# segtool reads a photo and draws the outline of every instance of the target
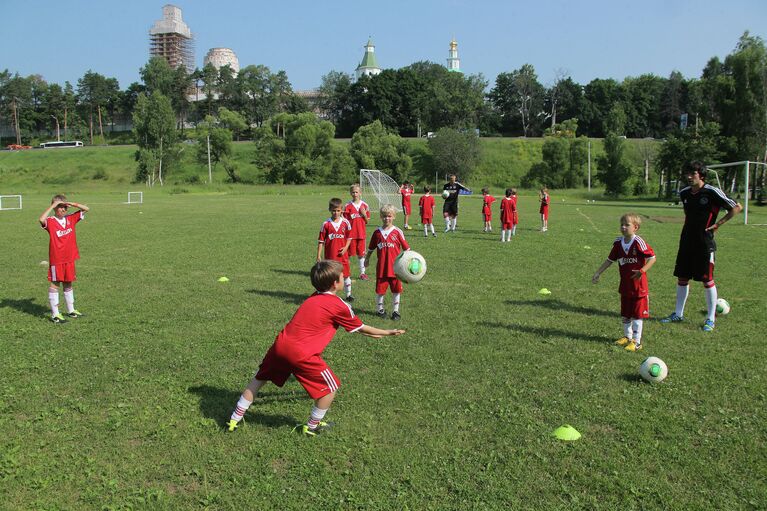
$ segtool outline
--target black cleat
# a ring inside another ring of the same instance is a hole
[[[401,315],[397,312],[396,311],[392,313],[391,318],[394,321],[398,321],[401,319]]]

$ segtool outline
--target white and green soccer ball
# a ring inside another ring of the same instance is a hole
[[[447,190],[445,190],[442,192],[442,196],[444,200],[445,199],[449,198],[450,194],[451,193]]]
[[[400,253],[394,261],[394,270],[395,274],[400,281],[407,283],[415,283],[420,281],[426,273],[427,267],[426,262],[423,256],[413,250],[407,250]]]
[[[716,304],[716,313],[719,315],[725,315],[729,313],[731,308],[729,302],[722,298],[718,298]]]
[[[642,378],[647,381],[653,383],[658,383],[664,380],[668,373],[668,369],[665,363],[660,358],[651,356],[644,360],[639,368],[639,372]]]

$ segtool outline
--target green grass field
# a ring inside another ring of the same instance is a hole
[[[294,379],[281,389],[268,385],[235,434],[225,434],[221,428],[272,340],[311,290],[307,274],[316,253],[316,235],[331,196],[347,197],[344,188],[241,187],[228,191],[170,194],[167,189],[144,191],[144,205],[123,205],[128,184],[93,188],[91,182],[66,186],[71,199],[88,204],[93,212],[77,227],[81,255],[75,291],[78,309],[88,316],[59,326],[47,321],[46,271],[47,239],[35,221],[59,188],[44,184],[2,193],[25,193],[23,211],[0,211],[0,231],[5,257],[0,304],[0,509],[25,509],[329,509],[764,509],[767,505],[765,341],[767,227],[742,225],[741,216],[717,233],[719,248],[716,278],[720,294],[732,303],[732,314],[720,319],[713,334],[702,333],[704,299],[701,285],[692,287],[684,324],[645,323],[645,351],[633,355],[611,345],[621,335],[617,269],[610,268],[596,287],[589,282],[617,234],[619,214],[631,209],[645,216],[641,233],[659,256],[649,275],[653,316],[659,317],[673,310],[675,279],[671,276],[683,213],[680,208],[658,203],[587,203],[577,194],[554,194],[549,232],[539,233],[536,197],[523,193],[520,199],[521,222],[516,239],[502,246],[498,232],[483,234],[478,197],[463,198],[458,232],[425,239],[420,230],[408,231],[410,244],[428,260],[429,273],[421,283],[405,288],[402,305],[404,336],[375,340],[339,332],[325,354],[343,384],[328,416],[337,426],[326,436],[308,440],[291,432],[293,425],[306,419],[312,403]],[[364,322],[389,328],[394,323],[374,317],[374,283],[354,281],[355,309]],[[668,380],[656,386],[642,382],[636,370],[648,355],[660,356],[670,366]],[[567,422],[584,434],[578,442],[562,443],[550,433]],[[751,223],[767,224],[767,211],[751,207]],[[553,292],[547,298],[536,293],[544,286]]]

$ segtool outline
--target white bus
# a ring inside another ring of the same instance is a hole
[[[40,143],[40,148],[60,148],[79,147],[83,147],[83,143],[80,141],[53,141],[49,142]]]

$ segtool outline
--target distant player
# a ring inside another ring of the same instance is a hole
[[[715,324],[717,290],[714,280],[714,271],[716,244],[714,240],[714,232],[742,210],[742,206],[731,199],[720,189],[705,183],[707,176],[707,169],[700,161],[694,161],[684,165],[683,174],[689,185],[681,190],[679,194],[685,212],[685,221],[680,238],[674,273],[678,279],[675,311],[661,320],[661,324],[683,321],[685,304],[689,293],[689,279],[703,283],[707,308],[707,316],[702,329],[707,332],[713,331]],[[717,222],[717,216],[722,208],[728,212]]]
[[[344,287],[343,268],[339,262],[324,260],[316,263],[311,270],[311,283],[317,291],[303,302],[287,325],[280,332],[266,354],[256,374],[240,397],[227,425],[227,431],[234,432],[262,386],[270,380],[279,387],[283,386],[292,373],[314,401],[308,422],[293,429],[307,436],[314,436],[328,429],[331,424],[323,420],[340,386],[340,381],[323,359],[322,354],[340,326],[350,333],[357,333],[374,338],[403,334],[405,330],[384,330],[366,325],[355,315],[350,305],[341,300],[336,294]]]
[[[391,288],[393,312],[390,319],[397,321],[401,319],[399,311],[402,288],[402,283],[397,278],[394,272],[394,261],[401,251],[410,249],[403,232],[393,224],[396,212],[392,204],[385,204],[380,210],[382,225],[372,233],[364,264],[369,264],[369,259],[373,252],[377,252],[376,282],[377,314],[382,318],[386,316],[384,305],[384,299],[387,288]]]
[[[483,200],[482,213],[484,224],[484,232],[492,232],[492,227],[491,223],[492,219],[492,204],[497,200],[489,193],[489,189],[486,187],[482,189]]]
[[[39,218],[40,226],[49,233],[49,261],[48,282],[49,280],[48,296],[51,309],[51,322],[59,324],[67,321],[59,311],[59,285],[62,285],[68,318],[76,318],[83,315],[74,306],[73,283],[76,279],[75,261],[80,258],[76,237],[76,224],[85,218],[89,208],[85,205],[67,201],[65,195],[55,195],[52,199],[51,204],[42,214]],[[66,214],[69,207],[77,208],[77,212]],[[55,215],[49,216],[52,210]]]
[[[456,181],[456,175],[452,173],[449,177],[449,182],[443,186],[443,191],[447,191],[449,194],[445,200],[443,206],[443,215],[445,220],[446,226],[445,232],[455,231],[457,225],[458,209],[458,199],[460,191],[464,190],[470,193],[472,191]]]
[[[518,217],[517,198],[518,200],[517,192],[515,188],[511,188],[511,193],[512,193],[511,197],[513,202],[513,223],[511,235],[514,236],[516,235],[516,229],[519,222]]]
[[[594,284],[598,283],[600,276],[612,263],[617,261],[619,265],[620,280],[619,291],[621,298],[621,312],[624,336],[616,341],[617,345],[622,346],[628,351],[636,352],[642,349],[642,338],[643,319],[649,318],[649,291],[646,273],[656,261],[655,255],[651,247],[640,237],[636,235],[641,225],[641,217],[631,213],[622,215],[620,222],[621,236],[616,239],[608,257],[591,279]]]
[[[502,228],[502,234],[501,241],[506,242],[510,241],[513,234],[514,226],[514,216],[516,212],[516,201],[513,195],[513,189],[508,187],[505,191],[505,197],[501,199],[500,206],[500,213]]]
[[[355,300],[352,294],[352,284],[350,276],[349,257],[348,251],[352,241],[350,236],[352,228],[350,222],[343,217],[342,202],[340,198],[332,198],[329,202],[329,210],[331,217],[324,222],[321,227],[318,240],[317,261],[324,259],[339,261],[343,266],[344,287],[347,301],[351,303]]]
[[[361,198],[361,189],[359,184],[356,183],[350,186],[350,192],[352,200],[346,204],[344,211],[345,218],[350,222],[352,227],[351,236],[352,241],[350,247],[349,256],[358,256],[359,262],[360,280],[368,280],[364,258],[366,243],[366,227],[370,217],[370,211],[369,207]]]
[[[405,181],[400,188],[399,192],[401,195],[401,204],[403,209],[404,219],[404,229],[411,230],[411,228],[409,225],[409,218],[411,214],[411,196],[414,190],[413,185],[409,181]]]
[[[424,195],[419,198],[419,206],[421,223],[424,227],[424,236],[428,238],[428,230],[430,229],[433,236],[436,237],[435,228],[434,230],[433,220],[435,204],[434,198],[431,194],[431,186],[424,186]]]
[[[547,231],[548,227],[549,208],[550,202],[550,197],[547,189],[548,188],[544,187],[540,189],[539,197],[540,201],[540,207],[539,212],[541,216],[541,231],[543,232]]]

